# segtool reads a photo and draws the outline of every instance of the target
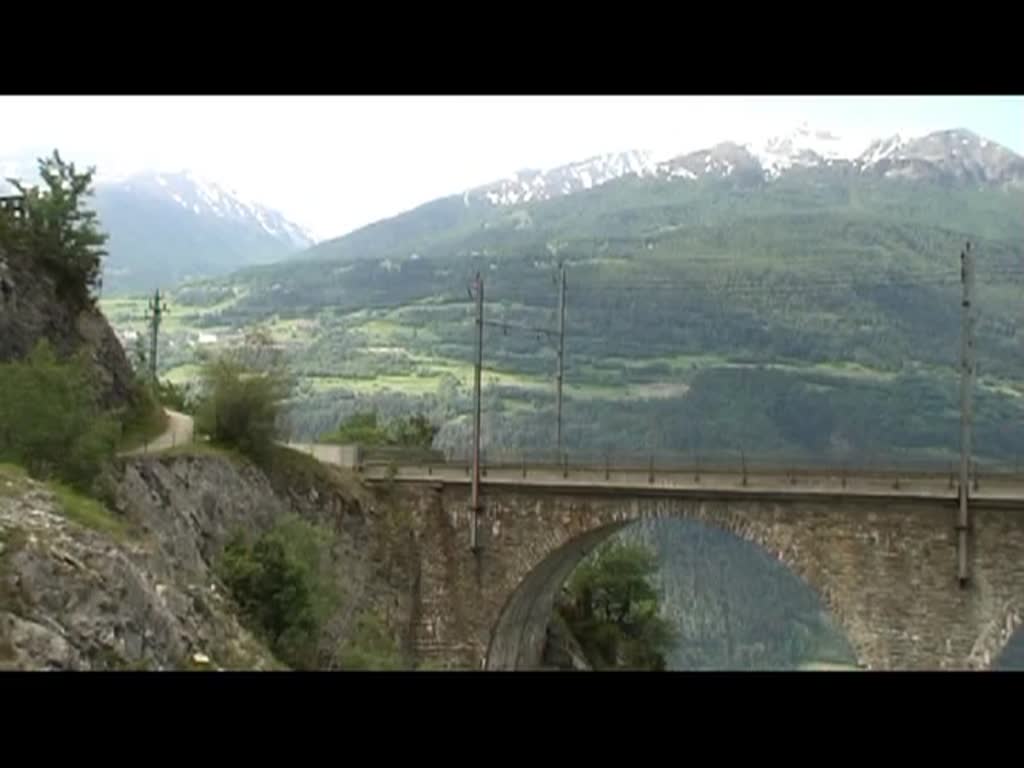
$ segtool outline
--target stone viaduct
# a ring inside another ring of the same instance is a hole
[[[969,582],[961,587],[957,577],[957,480],[943,473],[894,473],[848,474],[822,470],[763,472],[660,472],[656,475],[638,470],[488,467],[482,480],[483,506],[477,521],[477,550],[471,548],[470,478],[466,466],[366,466],[361,471],[368,482],[392,484],[411,506],[422,559],[416,645],[421,656],[465,668],[526,669],[538,667],[557,590],[583,557],[623,526],[641,518],[667,516],[694,519],[726,530],[769,551],[814,590],[848,638],[862,668],[874,670],[989,669],[1024,615],[1024,478],[1008,475],[981,478],[970,492],[971,521],[968,544]]]

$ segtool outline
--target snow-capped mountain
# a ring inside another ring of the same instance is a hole
[[[628,174],[645,175],[653,174],[656,168],[651,153],[638,151],[601,155],[547,171],[533,170],[522,170],[510,179],[505,179],[471,191],[466,194],[480,197],[495,205],[510,205],[560,196],[595,187]]]
[[[745,149],[757,159],[764,173],[767,178],[776,178],[789,169],[795,167],[812,167],[853,161],[859,154],[863,147],[857,143],[845,140],[828,130],[813,129],[804,122],[790,133],[772,137],[763,143],[745,145]]]
[[[190,171],[167,173],[149,171],[122,177],[103,176],[102,169],[94,179],[94,193],[89,205],[99,214],[100,227],[108,236],[104,266],[104,290],[107,294],[167,287],[188,279],[218,275],[243,267],[275,261],[311,247],[316,241],[310,233],[278,212]],[[0,178],[16,178],[30,185],[38,183],[38,167],[33,155],[27,153],[0,159]],[[0,194],[14,191],[9,185],[0,185]]]
[[[314,240],[303,228],[287,219],[280,213],[189,172],[171,173],[146,172],[121,179],[97,179],[94,205],[103,228],[109,235],[104,270],[104,290],[123,292],[172,285],[188,279],[219,275],[239,268],[279,260],[314,245]]]
[[[898,136],[875,142],[857,159],[861,172],[872,172],[890,178],[920,178],[964,183],[1016,187],[1024,186],[1024,158],[996,143],[983,138],[968,130],[957,129],[937,132],[915,139],[904,139]]]
[[[754,175],[759,178],[762,172],[760,164],[747,148],[731,142],[724,142],[709,149],[701,150],[660,162],[655,170],[655,175],[665,178],[675,178],[694,179],[711,176],[720,177],[740,177]]]
[[[172,174],[148,172],[134,175],[124,179],[98,179],[96,186],[98,196],[115,189],[121,192],[173,203],[197,216],[212,216],[260,229],[270,237],[280,241],[284,247],[299,250],[310,247],[315,241],[310,233],[278,212],[245,198],[238,193],[214,182],[200,177],[189,171]]]
[[[727,141],[712,147],[655,162],[652,153],[639,151],[601,156],[549,170],[521,172],[514,177],[465,192],[465,200],[480,199],[494,205],[512,205],[571,194],[630,175],[668,179],[733,178],[770,182],[795,169],[822,167],[893,178],[902,178],[1015,187],[1024,185],[1024,159],[1008,149],[965,130],[942,131],[911,139],[896,136],[864,143],[843,139],[834,133],[801,125],[787,134],[772,137],[762,142],[741,145]]]

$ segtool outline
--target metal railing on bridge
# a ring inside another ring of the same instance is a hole
[[[959,460],[957,456],[940,457],[909,453],[874,454],[853,456],[794,454],[747,455],[744,451],[690,452],[617,452],[571,451],[560,453],[552,451],[481,451],[481,470],[485,478],[488,470],[519,470],[525,478],[531,470],[548,472],[559,469],[567,476],[572,472],[603,472],[607,475],[617,472],[660,474],[669,473],[717,474],[724,473],[747,475],[771,474],[893,476],[948,475],[955,480],[958,475]],[[419,467],[428,472],[440,468],[472,470],[472,460],[470,455],[451,455],[429,459],[423,452],[407,453],[396,451],[388,457],[365,455],[360,463],[362,467]],[[980,477],[998,475],[1019,475],[1024,473],[1024,465],[1018,457],[1002,458],[983,457],[972,463],[972,477],[976,483]]]

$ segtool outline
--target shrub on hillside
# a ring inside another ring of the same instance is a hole
[[[81,490],[90,491],[105,462],[114,454],[119,428],[117,421],[98,407],[92,369],[86,356],[80,354],[66,361],[58,360],[50,344],[43,339],[25,360],[0,365],[0,459],[21,464],[37,477],[56,477]]]
[[[178,385],[168,380],[163,380],[158,383],[157,390],[157,398],[162,405],[181,413],[190,413],[193,409],[193,402],[189,388],[183,385]]]
[[[342,670],[396,670],[404,667],[399,648],[386,623],[376,612],[364,612],[358,617],[352,636],[341,652],[339,662]]]
[[[257,459],[263,459],[268,455],[276,438],[281,405],[290,392],[291,382],[280,358],[266,337],[254,334],[239,349],[227,351],[203,363],[202,372],[203,391],[196,413],[198,428],[217,443],[236,448],[243,453]]]
[[[410,448],[431,448],[439,429],[422,414],[416,414],[410,417],[397,419],[386,425],[380,424],[376,410],[355,414],[343,421],[335,431],[322,436],[321,441],[339,444],[357,444],[367,447],[392,446]]]
[[[122,448],[134,448],[139,444],[147,442],[161,433],[166,427],[166,417],[152,383],[143,376],[137,376],[132,385],[128,405],[120,411]]]
[[[328,537],[324,532],[297,518],[287,518],[268,532],[251,541],[241,534],[234,536],[225,548],[220,565],[221,576],[241,610],[244,621],[262,638],[281,661],[295,669],[309,669],[318,666],[318,647],[328,618],[337,605],[338,597],[329,579]]]

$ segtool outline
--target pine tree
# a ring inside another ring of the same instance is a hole
[[[86,198],[93,194],[92,183],[95,167],[79,173],[74,163],[66,163],[55,149],[51,157],[39,159],[39,173],[44,186],[25,186],[17,180],[10,181],[25,198],[26,217],[17,229],[13,246],[38,258],[56,279],[59,296],[83,307],[92,302],[91,292],[101,287],[102,258],[107,252],[102,248],[108,238],[99,228],[97,213],[85,207]]]

